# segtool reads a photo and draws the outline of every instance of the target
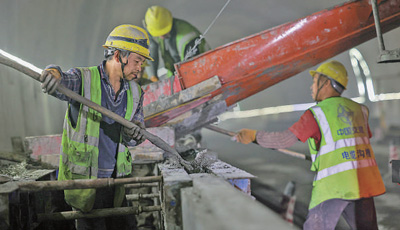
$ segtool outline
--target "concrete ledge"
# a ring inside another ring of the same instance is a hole
[[[163,177],[163,184],[161,194],[163,217],[164,215],[164,226],[166,230],[178,230],[182,229],[182,215],[181,194],[180,192],[182,188],[188,187],[192,186],[192,180],[190,176],[186,172],[183,168],[176,168],[164,163],[165,164],[159,164],[158,166],[160,173]]]
[[[283,220],[281,216],[270,210],[257,201],[235,189],[226,181],[221,178],[208,174],[192,174],[193,186],[189,188],[181,188],[182,209],[183,229],[198,230],[221,229],[240,230],[244,229],[249,230],[271,229],[288,230],[298,229],[298,228]]]

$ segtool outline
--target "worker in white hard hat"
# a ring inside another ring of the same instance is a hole
[[[68,108],[66,112],[62,137],[62,142],[59,167],[58,180],[90,179],[103,178],[114,178],[128,176],[132,171],[132,158],[127,146],[136,146],[145,140],[141,130],[144,126],[143,105],[143,90],[135,81],[140,75],[143,63],[147,60],[151,60],[149,48],[149,39],[146,31],[142,28],[126,24],[115,27],[109,35],[103,46],[105,59],[100,65],[91,67],[73,68],[64,73],[59,66],[50,65],[42,72],[40,79],[44,92],[68,102]],[[126,204],[124,185],[111,187],[92,189],[76,189],[64,191],[65,201],[75,210],[86,212],[96,209],[119,207]],[[134,216],[115,217],[86,219],[76,219],[76,229],[136,229]],[[138,125],[131,129],[123,127],[112,119],[101,114],[84,105],[65,96],[56,89],[59,84]]]
[[[310,71],[313,81],[311,88],[312,98],[318,103],[303,114],[300,119],[287,130],[282,132],[270,132],[247,129],[241,129],[235,137],[237,141],[246,144],[255,142],[266,148],[280,149],[290,147],[299,140],[303,142],[308,141],[312,161],[311,170],[315,171],[315,175],[308,215],[303,227],[307,230],[311,229],[320,230],[335,229],[341,214],[352,229],[378,229],[373,197],[385,194],[385,189],[370,142],[371,134],[368,122],[369,111],[367,107],[341,96],[342,92],[347,88],[348,76],[345,68],[339,61],[329,61],[322,64],[315,70]]]
[[[163,60],[164,66],[167,70],[167,77],[171,77],[175,73],[174,64],[183,61],[186,55],[190,49],[195,47],[195,40],[200,38],[201,33],[192,25],[186,21],[181,19],[173,18],[172,13],[164,7],[155,5],[148,8],[145,15],[144,25],[150,35],[150,51],[154,60],[148,62],[149,66],[145,70],[150,79],[154,82],[160,80],[157,72],[159,65],[159,52],[161,53],[161,57]],[[196,48],[191,56],[195,56],[209,50],[210,48],[204,38]]]

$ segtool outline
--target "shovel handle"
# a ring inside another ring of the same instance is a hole
[[[59,83],[57,90],[66,96],[87,106],[114,120],[125,127],[130,128],[137,127],[137,125],[129,121],[115,113],[103,107],[72,91]],[[150,133],[144,129],[141,129],[142,134],[152,143],[164,151],[169,152],[175,155],[183,166],[190,171],[193,169],[189,163],[185,162],[175,149],[174,149],[159,137],[154,135]],[[18,71],[23,73],[38,81],[39,81],[41,74],[11,59],[0,56],[0,63],[15,69]]]
[[[307,155],[300,153],[295,152],[290,150],[284,149],[274,149],[285,154],[305,160],[311,161],[311,157]],[[219,127],[212,125],[208,125],[204,127],[206,128],[215,131],[219,133],[227,135],[232,137],[236,135],[237,133],[223,129]]]

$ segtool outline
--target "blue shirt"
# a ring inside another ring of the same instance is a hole
[[[103,115],[100,125],[99,140],[98,178],[111,177],[115,167],[116,159],[116,155],[118,151],[118,146],[122,129],[121,125],[113,120]],[[115,93],[110,83],[109,78],[105,71],[105,60],[103,63],[98,66],[101,78],[101,106],[123,117],[125,116],[127,105],[127,91],[129,88],[129,82],[124,79],[121,79],[121,87],[119,91]],[[77,68],[72,68],[66,72],[62,72],[60,66],[50,65],[45,68],[57,68],[62,75],[61,84],[76,93],[81,95],[82,89],[81,90],[82,80],[81,71]],[[75,125],[79,114],[80,103],[71,99],[57,91],[52,95],[71,104],[70,119],[74,126]],[[142,90],[140,101],[133,118],[134,121],[144,124],[143,105],[143,96],[144,92]],[[130,146],[135,146],[136,142],[133,140],[124,144]]]

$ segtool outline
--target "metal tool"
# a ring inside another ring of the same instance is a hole
[[[311,157],[307,155],[289,150],[285,149],[274,149],[285,154],[295,157],[305,160],[311,161]],[[237,133],[223,129],[219,127],[212,125],[208,125],[204,127],[206,128],[219,133],[230,136],[232,137],[236,135]]]
[[[60,83],[57,87],[58,91],[74,100],[79,102],[114,120],[120,124],[128,128],[133,128],[138,126],[131,122],[111,111],[87,99],[63,86]],[[184,166],[189,171],[194,170],[190,163],[181,158],[177,151],[170,146],[160,138],[150,133],[144,129],[141,129],[142,134],[152,143],[163,150],[171,153],[176,156],[180,164]],[[15,69],[16,70],[23,73],[36,80],[39,81],[40,75],[41,75],[38,70],[34,71],[34,70],[3,55],[7,52],[0,50],[4,57],[0,56],[0,63]],[[13,56],[7,53],[7,56]]]

